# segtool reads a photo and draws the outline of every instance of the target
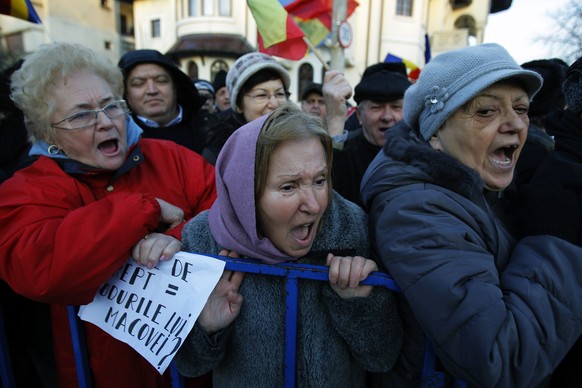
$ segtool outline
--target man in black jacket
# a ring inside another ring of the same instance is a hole
[[[132,112],[133,120],[144,130],[143,137],[171,140],[201,154],[205,142],[202,129],[203,119],[199,112],[203,102],[193,82],[173,61],[156,50],[143,49],[129,52],[123,55],[118,64],[124,74],[125,92],[125,98]]]
[[[360,183],[367,168],[385,142],[384,132],[401,121],[403,117],[403,97],[406,90],[411,84],[406,75],[406,70],[403,64],[385,63],[378,63],[367,68],[360,82],[355,88],[354,100],[358,103],[356,114],[360,127],[354,131],[350,131],[341,151],[335,150],[332,174],[333,185],[334,189],[347,199],[363,207],[360,197]]]

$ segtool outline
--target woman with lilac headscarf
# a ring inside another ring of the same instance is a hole
[[[296,377],[298,386],[362,387],[366,385],[368,372],[390,371],[400,349],[402,331],[392,292],[384,288],[358,285],[360,281],[378,268],[375,262],[364,258],[370,254],[366,215],[362,210],[332,191],[330,179],[332,141],[321,119],[301,111],[295,106],[287,105],[240,128],[227,141],[217,161],[216,172],[218,197],[212,207],[189,222],[183,230],[183,250],[255,258],[267,263],[295,262],[330,266],[330,282],[304,280],[299,283]],[[266,387],[283,386],[285,369],[285,285],[281,277],[225,271],[190,334],[174,359],[179,371],[186,376],[197,376],[212,370],[214,387]]]

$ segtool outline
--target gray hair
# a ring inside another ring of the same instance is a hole
[[[11,76],[11,98],[19,109],[23,111],[26,125],[30,141],[43,140],[48,141],[54,136],[55,130],[51,125],[51,118],[57,108],[52,91],[59,82],[66,79],[71,74],[77,71],[86,71],[96,74],[107,82],[111,87],[117,99],[123,95],[123,77],[120,69],[107,58],[96,53],[82,44],[58,42],[43,45],[36,51],[27,57],[20,68]]]

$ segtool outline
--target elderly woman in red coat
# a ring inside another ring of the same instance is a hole
[[[172,142],[141,138],[141,129],[129,118],[127,104],[123,99],[123,78],[120,70],[107,59],[78,44],[54,43],[42,47],[25,60],[21,68],[12,77],[12,100],[24,113],[26,126],[33,144],[30,154],[39,157],[32,165],[17,172],[0,186],[0,279],[6,281],[14,291],[31,299],[51,304],[56,360],[59,373],[59,386],[76,386],[76,378],[64,306],[90,303],[101,284],[112,276],[129,257],[147,268],[153,268],[161,260],[169,260],[181,249],[180,236],[183,223],[211,205],[216,196],[213,167],[197,154]],[[94,387],[126,386],[131,387],[171,386],[168,373],[162,375],[133,349],[92,325],[86,324],[85,329]]]

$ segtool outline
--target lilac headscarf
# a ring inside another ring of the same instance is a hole
[[[215,169],[216,175],[217,197],[209,212],[209,224],[211,232],[218,245],[247,257],[255,258],[268,263],[277,263],[296,259],[277,249],[267,237],[260,238],[257,234],[256,201],[254,193],[255,175],[254,171],[257,140],[263,124],[269,115],[265,115],[241,127],[231,135],[221,150],[217,160]]]

